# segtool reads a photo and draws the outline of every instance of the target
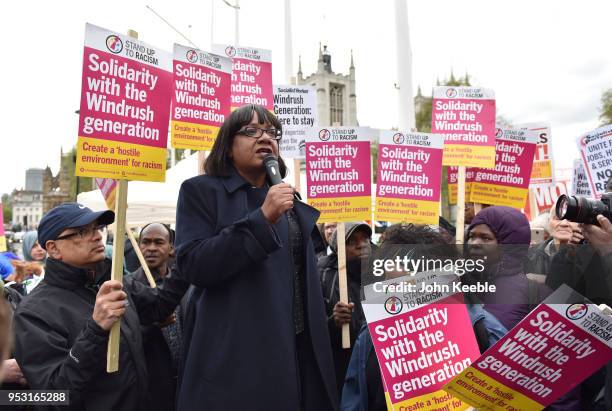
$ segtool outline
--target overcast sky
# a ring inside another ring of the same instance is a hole
[[[437,78],[444,79],[453,68],[455,75],[471,74],[474,84],[495,90],[499,115],[514,123],[546,121],[551,122],[556,166],[569,167],[576,156],[575,137],[600,125],[598,115],[602,91],[612,87],[612,33],[609,26],[612,4],[609,0],[591,1],[514,0],[510,1],[410,0],[408,8],[413,60],[413,87],[421,86],[428,95]],[[214,1],[214,42],[231,43],[234,37],[234,11],[219,0],[80,1],[38,1],[0,2],[0,32],[2,36],[4,57],[0,65],[2,166],[0,192],[7,192],[25,185],[25,168],[50,166],[54,172],[58,171],[60,146],[67,150],[76,143],[78,117],[74,112],[79,105],[85,22],[123,33],[132,28],[139,32],[141,40],[171,52],[173,42],[188,43],[144,6],[149,5],[202,49],[209,50],[211,41],[211,6]],[[394,0],[293,0],[292,4],[294,68],[301,54],[304,76],[316,70],[319,40],[327,44],[332,56],[332,68],[337,72],[348,73],[350,52],[353,48],[356,69],[358,118],[360,125],[381,128],[397,127]],[[240,0],[240,36],[242,45],[272,49],[274,84],[284,83],[283,0]]]

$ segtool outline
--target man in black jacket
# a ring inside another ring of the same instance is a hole
[[[149,374],[148,383],[150,394],[147,407],[148,411],[171,411],[175,409],[175,398],[178,370],[179,350],[181,343],[181,320],[182,312],[180,305],[166,322],[142,326],[143,346]],[[162,285],[174,269],[170,261],[174,250],[174,232],[167,226],[160,223],[152,223],[147,225],[141,230],[138,245],[158,287]],[[125,282],[136,281],[148,286],[148,281],[142,266],[127,277]]]
[[[53,209],[39,222],[38,241],[48,252],[45,278],[19,306],[15,315],[15,357],[32,389],[69,390],[70,407],[57,407],[62,410],[139,410],[145,408],[147,395],[147,368],[143,352],[140,325],[164,320],[172,313],[187,288],[187,283],[168,276],[163,287],[152,289],[137,282],[123,284],[109,279],[111,264],[104,256],[104,247],[100,229],[114,221],[113,211],[95,212],[77,203],[67,203]],[[106,355],[109,331],[115,322],[122,319],[118,373],[106,373]]]

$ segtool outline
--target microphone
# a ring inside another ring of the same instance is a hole
[[[271,154],[269,154],[264,157],[263,162],[266,168],[267,175],[270,185],[274,185],[279,184],[283,182],[281,176],[280,169],[277,157]],[[295,199],[301,201],[302,199],[300,194],[295,190],[294,195]]]
[[[265,166],[270,185],[274,185],[282,183],[282,180],[278,160],[273,154],[269,154],[264,157],[263,162]]]

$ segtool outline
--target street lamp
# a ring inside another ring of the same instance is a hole
[[[224,3],[228,6],[234,9],[235,13],[235,42],[234,46],[238,46],[239,44],[239,12],[240,8],[239,4],[239,0],[235,0],[235,4],[234,5],[227,1],[228,0],[223,0]]]

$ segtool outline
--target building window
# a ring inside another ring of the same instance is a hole
[[[344,86],[337,84],[330,84],[330,122],[332,126],[336,123],[343,125],[343,96]]]

